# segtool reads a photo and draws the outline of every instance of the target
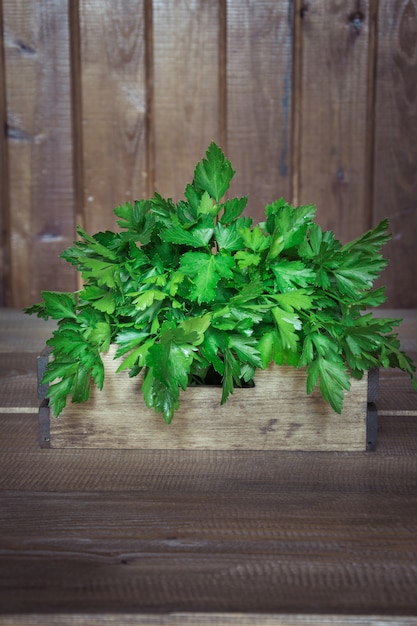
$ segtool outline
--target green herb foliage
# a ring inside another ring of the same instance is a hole
[[[398,337],[393,330],[402,320],[374,317],[368,310],[384,302],[384,289],[373,289],[373,283],[387,263],[379,251],[389,238],[387,220],[355,240],[343,245],[329,231],[325,232],[314,222],[315,208],[311,205],[295,207],[280,199],[265,207],[265,221],[256,225],[244,214],[247,198],[233,198],[222,201],[235,171],[219,147],[213,143],[195,170],[193,182],[186,187],[185,199],[175,204],[157,194],[151,199],[127,203],[114,209],[121,232],[100,232],[92,236],[78,228],[79,240],[61,255],[81,273],[84,287],[77,293],[42,292],[43,301],[26,309],[27,313],[58,320],[58,328],[48,343],[54,353],[43,380],[49,387],[49,397],[54,415],[59,416],[69,395],[74,403],[88,400],[92,380],[101,390],[105,376],[100,354],[107,351],[111,342],[118,344],[116,357],[121,357],[120,370],[128,370],[131,377],[145,369],[142,389],[147,406],[155,409],[169,423],[179,406],[180,390],[205,379],[208,372],[214,369],[223,381],[223,404],[236,387],[252,379],[256,368],[265,368],[272,362],[307,368],[307,393],[317,386],[336,412],[342,412],[344,393],[349,389],[351,377],[360,378],[367,369],[377,367],[398,367],[409,374],[416,388],[415,365],[400,348]]]

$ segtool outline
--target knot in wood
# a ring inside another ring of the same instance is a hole
[[[355,11],[350,14],[348,19],[352,28],[353,28],[357,35],[359,35],[363,27],[364,22],[365,20],[365,16],[363,12],[359,11]]]

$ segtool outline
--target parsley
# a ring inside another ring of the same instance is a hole
[[[342,412],[344,393],[349,389],[351,377],[361,378],[366,370],[375,367],[397,367],[409,374],[416,389],[415,364],[401,349],[394,329],[402,320],[374,317],[368,310],[384,302],[384,288],[374,289],[373,284],[387,263],[379,251],[389,238],[387,220],[353,241],[342,246],[331,231],[324,232],[315,221],[315,206],[293,207],[282,198],[265,207],[265,221],[258,224],[243,214],[248,198],[223,199],[235,172],[220,148],[213,142],[195,169],[193,182],[185,187],[185,198],[176,204],[156,193],[152,199],[125,203],[114,210],[120,232],[101,232],[91,235],[78,228],[79,239],[61,255],[80,272],[84,287],[77,293],[42,292],[43,301],[25,309],[27,313],[58,320],[58,328],[48,342],[53,354],[42,383],[49,383],[48,395],[54,415],[59,416],[69,397],[77,403],[88,399],[92,382],[101,389],[105,378],[101,355],[113,343],[117,344],[116,356],[121,360],[119,371],[128,370],[131,377],[145,369],[142,389],[147,406],[156,409],[168,424],[179,406],[180,390],[197,381],[203,381],[213,370],[222,377],[224,403],[235,387],[250,382],[256,368],[265,368],[272,362],[307,368],[307,393],[317,387],[336,412]]]

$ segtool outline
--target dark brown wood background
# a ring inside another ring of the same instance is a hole
[[[417,307],[416,256],[417,226],[417,0],[35,0],[1,0],[0,9],[2,40],[0,48],[0,116],[5,132],[0,135],[0,200],[1,206],[0,305],[20,307],[39,300],[41,289],[74,290],[78,284],[73,269],[57,257],[74,240],[76,222],[91,232],[114,228],[113,207],[128,200],[160,193],[178,199],[211,140],[220,143],[237,172],[231,193],[249,195],[250,213],[260,219],[265,204],[281,196],[295,203],[316,203],[318,222],[345,242],[388,216],[393,237],[384,252],[391,262],[383,277],[390,307]]]

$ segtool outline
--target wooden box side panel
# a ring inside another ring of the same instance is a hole
[[[89,402],[80,404],[70,403],[58,418],[50,419],[50,445],[55,448],[68,447],[162,449],[179,449],[324,450],[364,451],[366,446],[367,375],[361,381],[353,380],[351,390],[346,394],[343,413],[338,416],[323,399],[318,391],[306,396],[306,371],[272,365],[269,369],[257,372],[254,388],[236,389],[225,405],[221,405],[221,387],[208,387],[189,388],[181,394],[181,404],[170,425],[165,424],[161,415],[146,407],[141,391],[141,376],[131,379],[126,372],[115,374],[118,365],[110,352],[104,358],[106,374],[104,388],[101,392],[94,387]]]

